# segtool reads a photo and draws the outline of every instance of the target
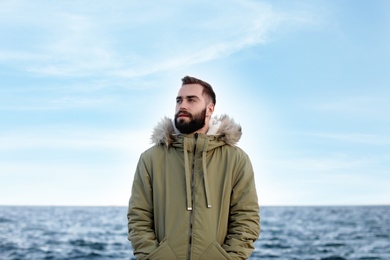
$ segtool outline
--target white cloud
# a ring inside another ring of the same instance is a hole
[[[28,51],[6,50],[1,52],[10,52],[3,59],[14,61],[24,59],[22,65],[28,72],[51,76],[86,76],[94,74],[119,77],[137,77],[188,66],[228,56],[243,49],[267,42],[267,38],[272,31],[283,24],[296,23],[302,23],[302,13],[298,19],[292,12],[288,14],[274,11],[270,5],[261,2],[247,1],[232,1],[224,4],[223,8],[217,3],[199,3],[195,4],[175,3],[175,8],[167,9],[160,5],[148,5],[146,9],[144,4],[125,4],[121,10],[110,8],[103,4],[93,8],[88,12],[76,9],[71,5],[47,5],[45,9],[33,8],[36,13],[32,16],[26,6],[14,11],[13,15],[20,13],[27,15],[16,24],[23,26],[31,22],[27,30],[31,32],[43,30],[41,37]],[[8,15],[9,21],[13,21],[12,15]],[[107,9],[109,17],[103,11]],[[84,5],[89,6],[89,2]]]
[[[102,161],[99,163],[55,163],[47,161],[18,163],[7,163],[1,162],[0,167],[0,176],[2,180],[0,183],[0,205],[118,205],[122,206],[126,205],[131,192],[131,187],[133,176],[138,158],[135,157],[128,161],[112,162]]]
[[[373,145],[386,146],[390,145],[390,136],[373,134],[351,133],[348,134],[344,133],[343,134],[337,133],[305,133],[306,136],[314,137],[319,138],[329,139],[338,141],[356,143]]]
[[[25,98],[22,100],[14,100],[10,104],[6,104],[0,105],[0,110],[10,110],[22,112],[25,111],[40,111],[53,110],[68,109],[77,108],[81,109],[85,108],[92,107],[96,108],[105,105],[110,105],[114,104],[119,105],[120,101],[108,96],[104,97],[83,97],[71,96],[67,96],[51,98],[39,98],[35,97]]]
[[[102,130],[89,128],[63,127],[44,127],[34,128],[30,127],[23,130],[18,130],[11,133],[0,135],[0,175],[1,179],[0,186],[0,204],[13,205],[125,205],[130,195],[132,179],[139,156],[144,150],[150,147],[150,131],[141,129],[135,130]],[[27,189],[29,196],[25,197]]]
[[[321,111],[328,112],[335,112],[339,114],[346,115],[353,117],[362,118],[362,117],[374,119],[384,119],[389,120],[390,118],[388,111],[390,110],[389,99],[390,93],[386,93],[389,91],[384,91],[381,96],[377,95],[357,96],[352,96],[344,98],[335,98],[334,100],[326,102],[321,102],[317,104],[313,105],[314,109]]]
[[[263,163],[263,167],[267,172],[274,173],[269,175],[269,178],[278,178],[279,174],[285,176],[286,180],[290,179],[305,178],[308,180],[316,179],[322,176],[326,178],[330,176],[340,176],[340,174],[345,174],[351,176],[368,173],[369,170],[376,170],[374,166],[382,162],[383,158],[371,158],[364,156],[353,156],[345,154],[341,154],[337,155],[309,156],[282,158],[273,158],[265,159]]]
[[[342,156],[338,156],[308,157],[286,158],[278,160],[264,160],[262,163],[262,172],[256,174],[257,187],[261,205],[348,205],[389,204],[389,199],[384,195],[388,193],[388,186],[390,183],[389,174],[383,166],[387,164],[389,158],[385,156],[381,158],[376,158],[354,157],[346,155]]]
[[[69,149],[73,150],[86,149],[99,149],[103,151],[110,149],[120,150],[129,153],[138,152],[147,148],[150,146],[150,129],[146,130],[137,129],[137,131],[128,130],[128,131],[123,130],[119,131],[115,130],[109,131],[110,130],[89,129],[85,129],[74,127],[50,127],[40,127],[38,128],[32,128],[16,131],[12,133],[3,133],[0,138],[0,151],[11,151],[27,149]]]

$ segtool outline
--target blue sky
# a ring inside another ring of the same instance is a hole
[[[390,15],[390,2],[384,0],[328,1],[152,1],[48,1],[4,0],[0,5],[0,205],[126,205],[130,194],[133,175],[140,153],[150,146],[150,133],[160,119],[174,114],[175,98],[183,75],[196,76],[212,84],[217,94],[215,115],[228,114],[241,124],[244,133],[239,144],[250,156],[254,167],[260,205],[355,205],[390,204]]]

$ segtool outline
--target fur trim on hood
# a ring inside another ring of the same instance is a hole
[[[226,115],[221,115],[219,118],[217,117],[212,118],[209,123],[209,129],[206,135],[218,136],[218,140],[222,141],[229,145],[233,146],[237,144],[241,137],[242,133],[241,126],[234,121],[233,119]],[[176,128],[173,121],[167,117],[165,117],[160,121],[154,129],[151,138],[152,143],[156,144],[164,144],[168,146],[166,147],[171,147],[171,145],[174,140],[174,136],[180,135],[180,132]]]

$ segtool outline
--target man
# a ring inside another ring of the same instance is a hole
[[[128,221],[129,237],[137,259],[203,259],[207,260],[230,259],[247,259],[252,252],[260,231],[259,208],[251,163],[246,153],[235,145],[241,137],[241,127],[226,115],[216,118],[211,118],[216,102],[215,93],[209,84],[197,78],[187,76],[182,79],[182,86],[178,92],[174,121],[165,118],[155,128],[151,139],[155,145],[143,153],[139,160],[134,179],[128,211]]]

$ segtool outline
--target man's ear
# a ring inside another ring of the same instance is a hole
[[[207,106],[206,116],[212,117],[210,116],[213,114],[214,110],[214,104],[210,102]]]

